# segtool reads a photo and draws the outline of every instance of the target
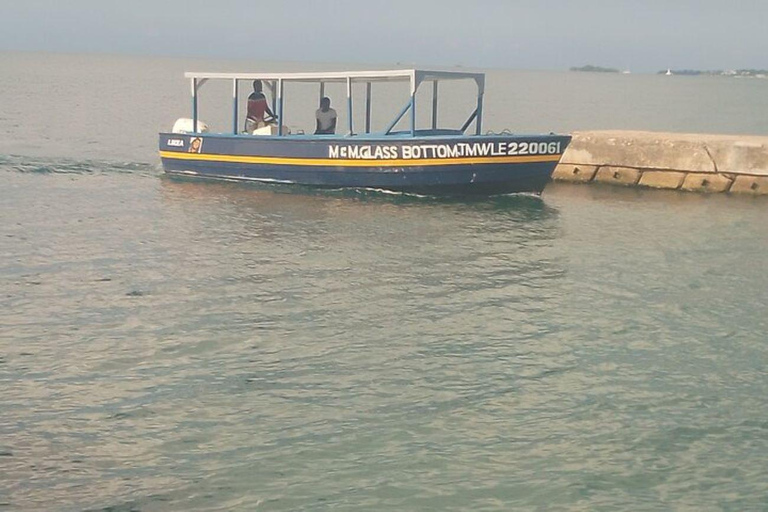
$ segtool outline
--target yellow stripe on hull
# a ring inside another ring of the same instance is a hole
[[[541,163],[559,161],[561,155],[502,156],[433,159],[329,159],[277,157],[213,154],[204,154],[168,151],[160,151],[161,158],[183,160],[254,164],[339,167],[403,167],[490,164]]]

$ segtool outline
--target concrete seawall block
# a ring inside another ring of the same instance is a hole
[[[736,138],[732,136],[722,139],[711,137],[712,140],[706,140],[706,145],[717,165],[718,172],[725,173],[768,176],[768,138],[755,136],[743,136]]]
[[[768,193],[768,136],[667,133],[636,131],[584,131],[575,133],[554,174],[554,179],[575,182],[598,182],[622,185],[704,192],[724,192],[728,191],[755,195]]]
[[[644,169],[672,170],[694,172],[716,172],[716,164],[705,143],[711,140],[700,135],[629,131],[591,131],[587,132],[574,132],[572,141],[566,150],[561,161],[568,164],[617,166]]]
[[[768,177],[749,176],[741,175],[736,177],[730,189],[730,192],[735,193],[758,195],[764,195],[768,194]]]
[[[728,191],[733,181],[727,177],[721,174],[701,173],[691,173],[686,176],[682,186],[682,190],[695,192],[716,193]]]
[[[624,167],[610,166],[603,166],[598,169],[596,174],[594,180],[598,182],[625,185],[629,186],[636,185],[640,178],[641,172],[637,169]]]
[[[593,179],[597,171],[597,166],[585,165],[559,164],[556,168],[553,174],[553,179],[560,181],[581,182],[588,182]]]
[[[685,178],[685,173],[672,171],[644,171],[639,181],[639,185],[652,188],[673,189],[678,189],[682,184]]]

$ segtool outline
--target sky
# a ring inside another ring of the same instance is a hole
[[[0,51],[97,52],[278,61],[426,65],[528,69],[560,69],[589,64],[651,73],[663,69],[711,69],[768,68],[768,0],[751,0],[337,0],[0,0]]]

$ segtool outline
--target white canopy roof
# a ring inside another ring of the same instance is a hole
[[[411,85],[411,94],[425,81],[472,79],[477,83],[479,94],[483,95],[485,77],[484,73],[472,73],[453,71],[442,71],[410,69],[402,70],[362,71],[334,72],[284,73],[222,73],[200,72],[186,72],[185,77],[191,79],[259,80],[268,81],[323,82],[359,82],[408,81]]]

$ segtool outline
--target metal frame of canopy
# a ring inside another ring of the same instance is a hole
[[[485,77],[483,73],[467,73],[463,72],[408,69],[402,70],[319,73],[222,73],[188,72],[184,76],[191,80],[193,125],[193,131],[197,134],[198,120],[198,93],[207,80],[231,80],[233,85],[233,133],[238,134],[238,86],[240,80],[260,80],[266,84],[272,94],[272,109],[278,115],[278,135],[283,135],[282,130],[284,87],[285,82],[302,82],[319,83],[321,99],[325,94],[325,83],[346,83],[349,134],[353,133],[352,83],[366,83],[365,133],[370,133],[372,84],[376,82],[410,82],[410,99],[383,133],[388,134],[409,111],[411,136],[416,136],[416,93],[423,82],[433,82],[432,99],[432,130],[437,129],[438,95],[438,83],[442,80],[452,80],[473,79],[477,86],[477,106],[461,128],[462,134],[475,121],[475,134],[480,136],[482,129],[482,118]]]

